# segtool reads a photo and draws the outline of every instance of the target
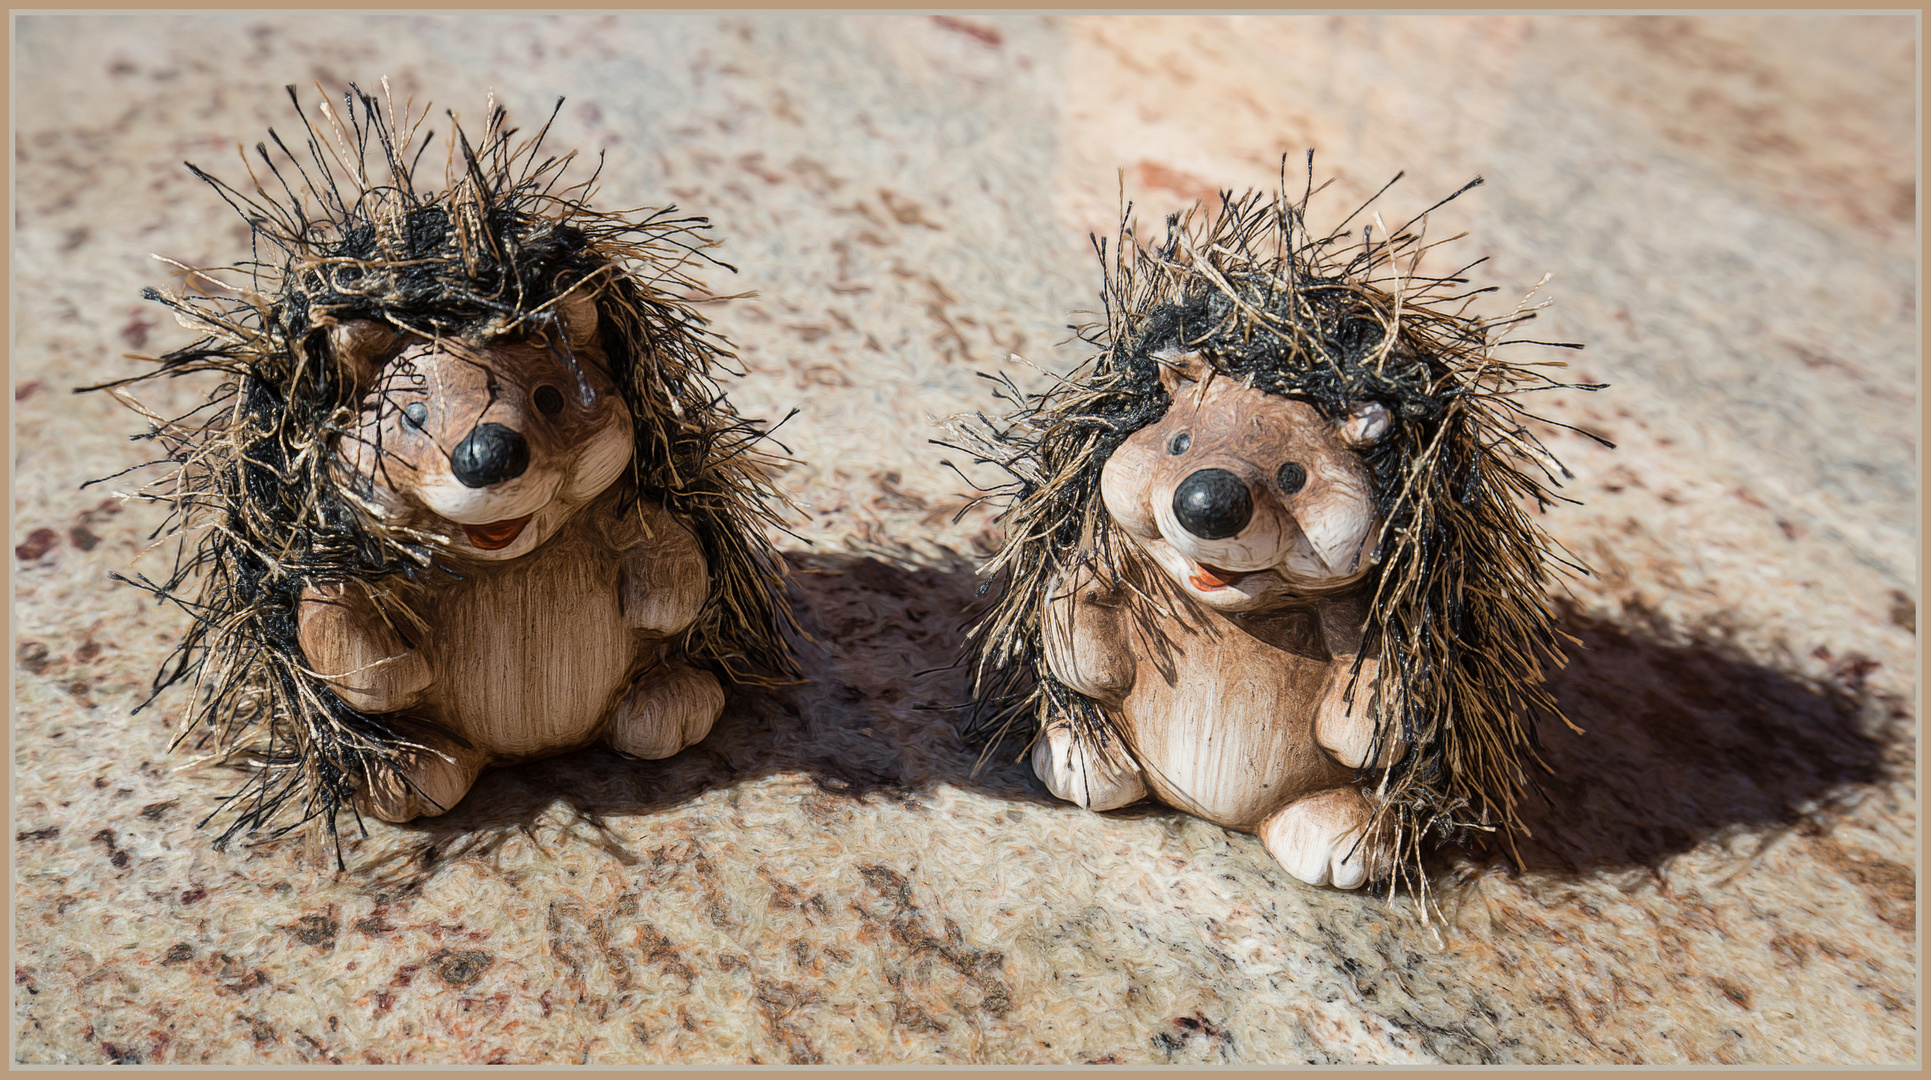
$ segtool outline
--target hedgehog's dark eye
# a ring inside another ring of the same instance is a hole
[[[563,409],[564,401],[562,394],[553,386],[544,385],[536,389],[533,396],[534,402],[538,410],[547,416],[554,416]]]
[[[1175,435],[1169,443],[1169,453],[1176,456],[1185,453],[1191,445],[1190,433],[1182,432]]]
[[[1307,473],[1304,467],[1294,462],[1288,462],[1281,466],[1277,474],[1277,482],[1283,493],[1290,495],[1294,494],[1303,488],[1307,479]]]
[[[402,409],[406,423],[419,430],[424,429],[427,421],[428,411],[425,403],[419,401],[410,403]]]

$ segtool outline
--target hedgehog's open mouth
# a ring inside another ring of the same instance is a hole
[[[1195,571],[1190,578],[1190,583],[1200,590],[1207,591],[1229,587],[1246,576],[1248,572],[1227,570],[1199,562],[1194,562]]]
[[[479,525],[463,525],[464,531],[472,545],[481,550],[495,550],[503,548],[514,542],[534,515],[530,514],[517,518]]]

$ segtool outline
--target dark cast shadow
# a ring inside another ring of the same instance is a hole
[[[1582,643],[1566,649],[1570,663],[1552,680],[1556,696],[1580,734],[1557,722],[1541,725],[1542,757],[1553,772],[1534,771],[1541,793],[1521,807],[1528,834],[1515,844],[1522,870],[1566,876],[1656,868],[1672,857],[1732,833],[1791,827],[1832,809],[1865,789],[1910,772],[1912,761],[1908,706],[1865,685],[1875,662],[1855,657],[1831,657],[1831,677],[1811,679],[1749,661],[1716,632],[1685,636],[1648,611],[1630,610],[1613,622],[1563,606],[1561,628]],[[1464,849],[1481,860],[1501,858],[1504,845],[1490,839]]]
[[[966,738],[968,685],[959,650],[980,600],[974,560],[953,552],[919,558],[908,552],[790,555],[794,610],[809,639],[796,643],[807,681],[775,689],[737,688],[708,738],[667,760],[641,761],[596,748],[486,772],[450,813],[399,827],[421,839],[402,877],[420,879],[436,861],[485,850],[560,804],[594,827],[613,816],[645,815],[688,803],[706,793],[780,774],[803,774],[828,798],[906,800],[943,783],[1009,800],[1057,804],[1022,761],[1023,736],[991,749]],[[1560,628],[1582,641],[1554,681],[1555,694],[1580,734],[1554,722],[1541,726],[1542,756],[1554,773],[1535,772],[1541,794],[1521,807],[1528,833],[1511,852],[1495,838],[1443,849],[1428,859],[1431,876],[1452,862],[1508,860],[1534,872],[1573,875],[1651,867],[1727,832],[1790,824],[1911,766],[1905,705],[1873,696],[1862,686],[1871,662],[1842,658],[1836,681],[1816,682],[1754,663],[1710,635],[1687,641],[1644,611],[1606,622],[1566,606]],[[1181,812],[1146,801],[1111,813],[1124,817],[1175,816]],[[634,858],[605,830],[619,859]]]
[[[794,642],[806,681],[776,688],[734,687],[719,721],[705,739],[668,759],[645,762],[596,747],[513,766],[486,769],[461,802],[446,814],[397,826],[418,838],[406,866],[390,866],[375,876],[389,882],[419,880],[433,864],[459,855],[481,853],[561,805],[595,828],[611,817],[649,814],[685,804],[707,792],[782,774],[803,774],[827,797],[907,799],[943,783],[1008,799],[1053,802],[1026,765],[1016,762],[1022,741],[1010,740],[995,753],[966,737],[968,685],[959,650],[979,603],[973,560],[949,551],[913,562],[908,551],[871,554],[788,554],[793,583],[793,610],[806,636]],[[631,857],[606,829],[607,848],[623,860]],[[345,848],[356,848],[353,823],[343,821]]]

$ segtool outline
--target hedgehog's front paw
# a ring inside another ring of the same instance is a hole
[[[718,680],[711,674],[677,662],[666,662],[645,672],[619,706],[611,720],[605,740],[610,747],[625,755],[652,760],[666,758],[705,737],[723,710],[726,696]]]
[[[652,532],[648,542],[641,541],[625,555],[622,573],[622,613],[627,625],[639,630],[666,636],[678,633],[697,619],[710,592],[709,570],[698,540],[692,531],[667,513],[647,504],[639,504],[638,519],[648,518]]]
[[[1376,733],[1373,704],[1380,687],[1377,658],[1369,657],[1360,660],[1359,676],[1355,677],[1352,663],[1337,663],[1329,679],[1317,711],[1315,731],[1317,741],[1341,763],[1351,768],[1386,768],[1401,758],[1406,746],[1401,736],[1399,714],[1390,709],[1382,732]],[[1352,682],[1351,702],[1349,691]]]
[[[298,606],[298,639],[309,665],[347,705],[366,713],[387,713],[409,708],[422,698],[434,679],[431,664],[423,651],[409,646],[374,606],[363,583],[322,583],[305,586]]]
[[[1385,876],[1391,865],[1391,847],[1383,829],[1370,830],[1374,823],[1374,808],[1368,798],[1354,787],[1341,787],[1306,796],[1275,813],[1257,830],[1266,848],[1288,872],[1311,885],[1353,889],[1374,878]]]
[[[1089,568],[1069,580],[1064,575],[1051,581],[1042,624],[1042,643],[1047,669],[1060,681],[1087,698],[1116,705],[1133,688],[1135,665],[1117,600],[1096,582]]]
[[[1036,740],[1032,757],[1033,770],[1054,796],[1095,811],[1109,810],[1130,804],[1146,796],[1147,789],[1137,767],[1116,740],[1107,740],[1110,745],[1103,749],[1096,746],[1097,739],[1079,736],[1070,722],[1054,720]]]

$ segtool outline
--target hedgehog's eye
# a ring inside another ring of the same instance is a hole
[[[1287,462],[1280,467],[1277,474],[1277,482],[1283,493],[1290,495],[1294,494],[1303,488],[1307,479],[1307,472],[1303,466],[1294,462]]]
[[[1190,433],[1182,432],[1175,435],[1169,443],[1169,453],[1176,456],[1185,453],[1191,445]]]
[[[533,401],[538,410],[547,416],[554,416],[563,409],[564,401],[562,393],[552,386],[546,385],[537,388],[533,395]]]
[[[402,410],[405,421],[408,425],[420,430],[425,428],[428,415],[426,404],[420,401],[408,403]]]

